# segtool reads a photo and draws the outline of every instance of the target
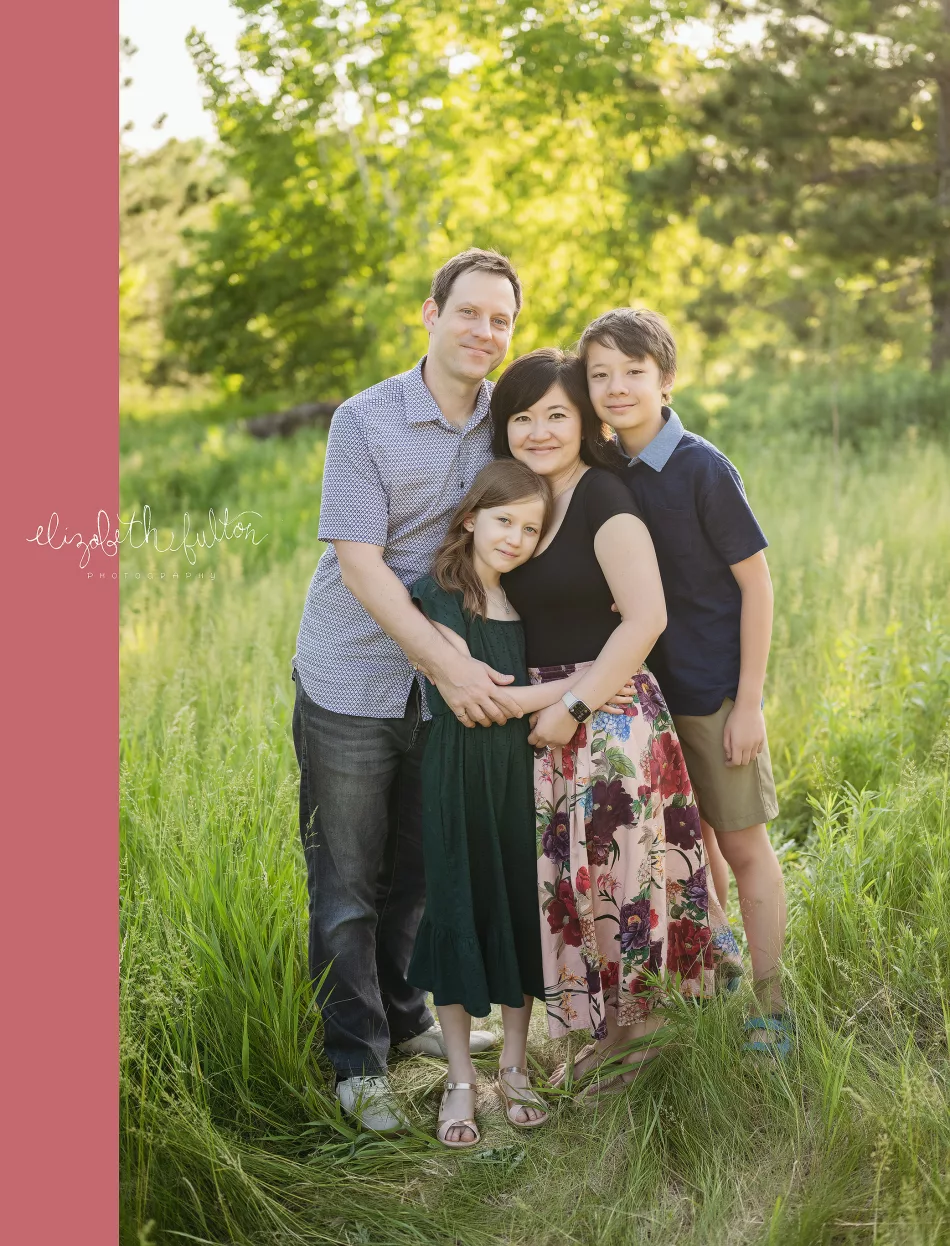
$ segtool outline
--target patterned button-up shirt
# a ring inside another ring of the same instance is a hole
[[[328,435],[318,536],[323,541],[345,540],[382,546],[384,562],[407,587],[430,570],[431,559],[447,532],[449,520],[480,468],[491,460],[491,429],[488,413],[491,384],[483,381],[474,412],[463,429],[447,422],[422,378],[423,358],[412,370],[388,379],[344,402],[335,412]],[[298,636],[294,663],[305,693],[317,704],[336,713],[382,718],[402,718],[415,676],[402,649],[385,633],[344,585],[333,544],[323,553],[310,584]]]

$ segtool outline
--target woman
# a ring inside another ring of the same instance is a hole
[[[570,694],[538,714],[530,740],[536,747],[535,788],[544,983],[550,1033],[556,1037],[575,1029],[591,1029],[595,1042],[578,1053],[571,1073],[575,1079],[622,1053],[625,1063],[641,1064],[660,1050],[643,1044],[662,1022],[654,1013],[667,981],[689,997],[711,994],[717,967],[729,978],[741,972],[738,950],[708,878],[699,817],[673,724],[658,686],[642,663],[666,624],[663,592],[651,539],[623,482],[609,469],[620,460],[590,404],[582,368],[575,356],[546,348],[519,358],[502,374],[491,399],[495,455],[519,459],[548,480],[554,495],[553,517],[531,560],[502,577],[505,591],[524,622],[528,665],[533,682],[545,682],[581,672]],[[621,717],[590,713],[633,673],[637,697]],[[611,1079],[614,1085],[635,1076],[635,1068]],[[552,1080],[557,1084],[568,1076],[563,1067]]]

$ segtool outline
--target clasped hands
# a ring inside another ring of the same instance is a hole
[[[515,677],[497,671],[482,661],[459,654],[451,662],[450,669],[430,670],[421,664],[416,666],[437,688],[448,706],[464,726],[502,724],[512,717],[523,717],[523,710],[507,690]],[[537,747],[548,747],[568,743],[579,725],[563,704],[559,702],[530,717],[532,730],[528,742]],[[620,715],[634,699],[635,689],[631,678],[600,709],[609,714]]]

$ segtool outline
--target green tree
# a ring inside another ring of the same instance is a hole
[[[197,32],[191,40],[230,170],[249,189],[245,201],[220,205],[213,227],[191,238],[197,259],[182,269],[167,329],[195,370],[240,373],[248,389],[317,387],[327,394],[375,379],[422,347],[415,316],[432,271],[447,255],[468,245],[496,246],[517,262],[531,294],[518,345],[572,340],[588,317],[608,304],[640,296],[668,270],[654,265],[629,222],[624,186],[628,171],[669,147],[667,82],[678,51],[664,38],[674,20],[702,8],[688,0],[659,5],[647,0],[603,4],[556,0],[516,3],[487,0],[296,1],[278,6],[239,0],[245,19],[238,70],[227,73]]]
[[[120,149],[120,372],[124,385],[163,385],[188,378],[180,358],[164,339],[164,320],[172,301],[174,267],[189,262],[189,251],[183,233],[210,225],[213,205],[226,193],[239,197],[241,186],[229,180],[218,153],[199,139],[182,142],[172,139],[153,151],[141,154],[126,148]]]
[[[818,310],[828,312],[827,288],[843,287],[851,310],[871,338],[894,336],[900,313],[930,300],[932,367],[939,368],[950,359],[950,0],[769,0],[719,4],[721,45],[677,102],[686,148],[631,176],[631,194],[641,223],[648,229],[664,228],[670,212],[695,213],[701,234],[727,249],[743,248],[748,261],[746,282],[711,281],[696,301],[694,310],[707,329],[722,330],[728,310],[744,299],[773,300],[774,309],[804,337]],[[743,43],[735,40],[736,21],[761,19],[761,33]],[[774,258],[783,245],[789,251],[784,264]]]

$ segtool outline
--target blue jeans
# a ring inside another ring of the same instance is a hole
[[[338,714],[319,707],[309,698],[295,674],[294,741],[300,772],[300,830],[306,861],[309,898],[309,970],[323,1018],[325,1052],[340,1078],[386,1072],[389,1047],[425,1031],[434,1023],[422,991],[408,985],[405,976],[424,905],[424,874],[421,832],[421,761],[428,725],[422,719],[420,689],[414,683],[403,719],[383,719]]]

